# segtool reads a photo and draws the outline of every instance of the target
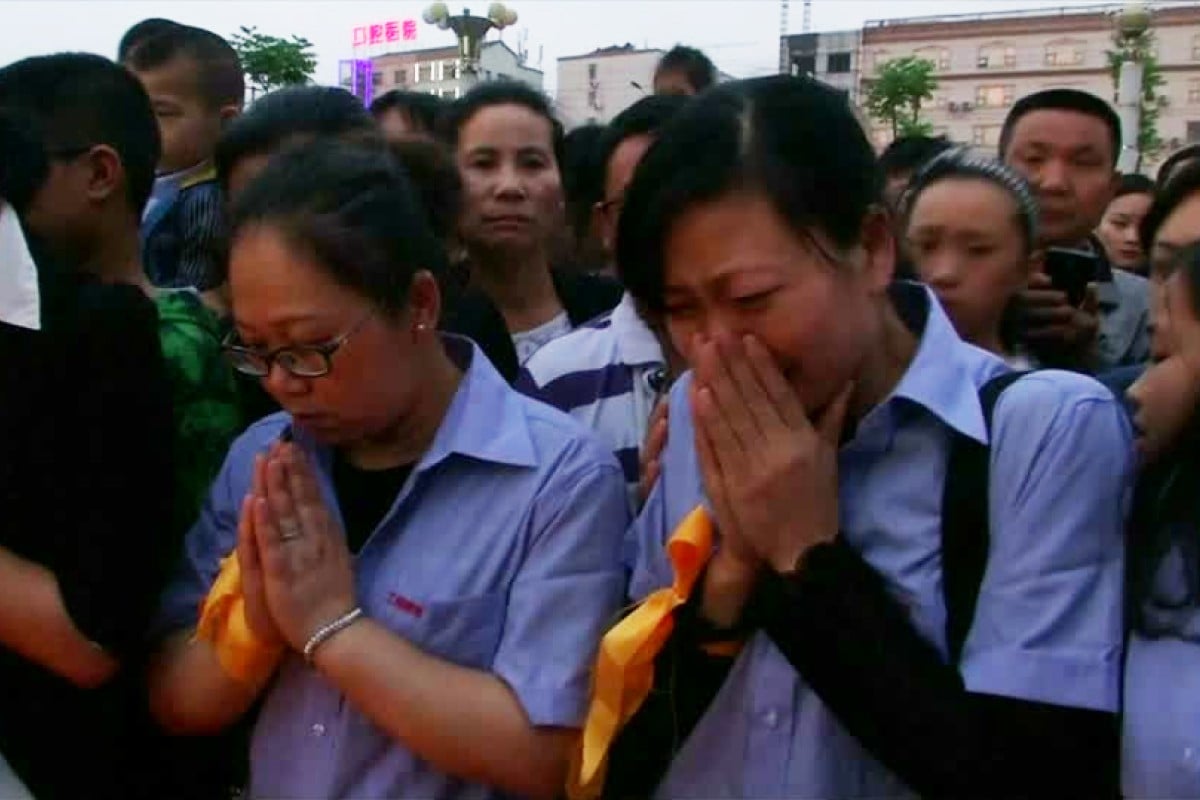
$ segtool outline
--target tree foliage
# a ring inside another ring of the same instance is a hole
[[[293,35],[290,40],[261,33],[256,28],[241,26],[240,32],[230,36],[230,42],[239,55],[244,70],[251,84],[256,90],[265,93],[284,86],[306,84],[311,81],[317,62],[312,43],[305,38]]]
[[[1154,161],[1165,147],[1158,130],[1158,119],[1166,101],[1158,92],[1165,82],[1156,52],[1154,31],[1148,29],[1138,36],[1126,39],[1114,33],[1114,48],[1107,52],[1114,88],[1114,101],[1119,87],[1119,78],[1122,65],[1131,58],[1142,62],[1143,71],[1138,148],[1142,158]]]
[[[873,117],[890,125],[893,137],[919,135],[927,135],[933,131],[930,122],[921,119],[922,104],[931,98],[939,83],[934,74],[936,66],[932,61],[914,56],[906,56],[883,63],[870,83],[866,103],[867,109]]]

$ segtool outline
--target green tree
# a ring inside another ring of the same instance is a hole
[[[926,121],[921,119],[922,104],[931,98],[938,85],[934,72],[937,66],[931,61],[914,56],[907,56],[885,62],[879,68],[876,76],[870,81],[866,103],[867,109],[873,117],[890,124],[893,137],[920,135],[927,135],[932,132],[932,126]]]
[[[1154,161],[1165,146],[1158,132],[1158,119],[1166,101],[1158,92],[1165,82],[1155,50],[1155,37],[1153,31],[1148,29],[1140,35],[1126,39],[1114,33],[1114,49],[1107,52],[1114,88],[1114,101],[1119,87],[1119,77],[1122,64],[1131,59],[1138,59],[1143,65],[1143,73],[1138,148],[1142,158]]]
[[[289,40],[257,32],[257,28],[241,26],[240,32],[231,36],[230,41],[240,58],[253,90],[265,93],[282,86],[308,84],[311,80],[318,61],[312,51],[313,45],[308,39],[293,35]]]

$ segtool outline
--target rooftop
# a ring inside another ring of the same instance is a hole
[[[655,48],[638,48],[629,43],[625,44],[599,48],[589,53],[584,54],[560,57],[556,60],[562,61],[632,55],[649,53],[662,54],[666,51]]]
[[[971,23],[1038,18],[1055,18],[1082,15],[1104,15],[1116,13],[1125,7],[1125,3],[1107,3],[1083,6],[1055,7],[1021,10],[942,15],[864,21],[863,29],[868,29],[915,24],[946,24]],[[1153,3],[1152,10],[1156,12],[1169,9],[1195,7],[1194,0],[1167,0]]]

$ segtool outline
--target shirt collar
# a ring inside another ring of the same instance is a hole
[[[981,443],[989,441],[972,369],[969,361],[973,350],[958,335],[949,319],[929,289],[914,283],[898,282],[892,288],[892,298],[900,316],[919,339],[916,354],[888,399],[902,398],[927,410],[948,426]]]
[[[463,372],[459,385],[430,446],[417,464],[416,472],[427,472],[453,455],[463,456],[485,462],[528,468],[537,466],[537,458],[522,399],[503,379],[475,344],[466,338],[443,333],[442,342],[451,358]],[[287,435],[293,436],[304,448],[321,453],[322,462],[327,464],[330,454],[327,448],[321,448],[301,430],[289,427]]]
[[[626,292],[611,314],[610,323],[617,345],[618,352],[622,363],[631,366],[654,364],[663,364],[665,360],[661,345],[653,332],[638,313],[632,295]]]
[[[37,267],[18,217],[11,207],[0,203],[0,322],[32,330],[41,330],[41,304]]]

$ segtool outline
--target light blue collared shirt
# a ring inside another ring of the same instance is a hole
[[[433,656],[499,676],[512,689],[533,725],[580,727],[586,710],[590,673],[599,638],[612,621],[623,599],[624,577],[620,561],[621,538],[628,521],[623,477],[613,455],[568,416],[513,392],[478,349],[470,345],[470,365],[434,439],[391,508],[354,560],[359,602],[368,616]],[[296,798],[487,797],[493,790],[441,774],[381,731],[297,655],[286,658],[265,699],[251,748],[251,794],[257,797]],[[291,423],[284,413],[257,422],[234,444],[200,518],[188,536],[183,571],[165,595],[159,628],[181,629],[195,624],[200,604],[216,576],[220,559],[235,547],[239,504],[251,485],[254,454],[265,451]],[[296,430],[295,441],[315,459],[326,500],[337,511],[331,478],[331,453]],[[447,348],[465,350],[466,340],[447,338]]]
[[[990,558],[960,668],[968,690],[1073,707],[1116,711],[1122,638],[1123,530],[1134,463],[1130,426],[1116,397],[1090,378],[1066,372],[1044,371],[1025,377],[1007,389],[995,407],[991,441]],[[924,319],[916,356],[889,397],[865,416],[839,455],[840,524],[844,537],[883,578],[923,636],[946,653],[940,553],[942,496],[952,430],[986,443],[988,434],[977,394],[980,387],[1007,368],[999,359],[962,341],[930,292],[909,283],[898,294],[899,301]],[[716,697],[671,766],[657,794],[664,797],[847,798],[908,797],[912,792],[859,745],[810,689],[764,633],[753,636]],[[704,498],[687,395],[690,374],[673,389],[662,478],[627,537],[626,557],[633,571],[631,594],[637,599],[671,582],[664,545],[676,524]]]

